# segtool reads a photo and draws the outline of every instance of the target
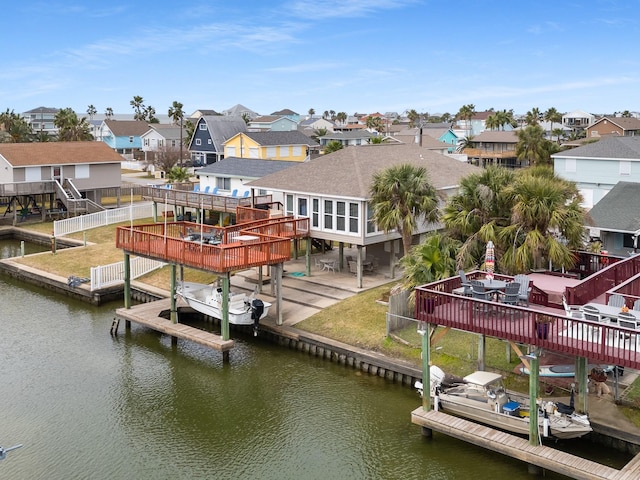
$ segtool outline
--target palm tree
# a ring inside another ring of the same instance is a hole
[[[384,126],[381,118],[377,116],[371,116],[371,115],[367,117],[366,121],[366,125],[368,129],[374,130],[380,133],[384,130]]]
[[[388,143],[388,139],[387,137],[379,136],[373,136],[375,137],[370,137],[367,142],[369,144],[381,144]]]
[[[500,128],[500,125],[499,120],[496,114],[490,114],[485,121],[485,127],[489,129],[490,130],[492,130]]]
[[[549,109],[544,112],[544,120],[550,122],[550,131],[554,132],[553,131],[553,124],[556,123],[561,123],[562,119],[562,115],[558,112],[556,108],[552,107],[549,108]]]
[[[73,109],[69,108],[65,108],[58,111],[54,118],[54,124],[58,129],[58,141],[85,141],[92,140],[91,127],[86,117],[79,118]]]
[[[88,107],[86,112],[89,117],[90,120],[93,120],[94,115],[98,114],[97,113],[97,110],[93,104],[90,104]]]
[[[105,115],[107,119],[111,119],[112,116],[113,118],[114,113],[112,108],[111,107],[107,107],[105,111]]]
[[[512,109],[508,111],[504,109],[495,113],[498,125],[501,130],[504,130],[504,126],[508,124],[514,128],[518,125],[514,117],[513,111]]]
[[[409,121],[409,127],[413,129],[416,125],[417,120],[418,121],[420,117],[419,115],[415,109],[410,109],[407,113],[407,118]]]
[[[465,149],[470,148],[475,148],[474,137],[475,136],[466,136],[459,142],[456,148],[457,153],[462,153]]]
[[[167,179],[167,183],[181,183],[186,182],[190,179],[190,175],[186,168],[179,166],[174,166],[167,172],[165,178]]]
[[[525,118],[526,123],[531,126],[539,124],[543,117],[543,115],[536,106],[526,113]]]
[[[314,132],[311,136],[311,138],[319,142],[320,137],[327,135],[328,131],[326,128],[322,127],[321,128],[315,129],[314,128]]]
[[[556,139],[557,144],[561,144],[561,138],[562,140],[565,136],[565,131],[561,128],[554,128],[551,133],[552,137],[555,137]]]
[[[183,125],[184,117],[183,104],[177,101],[173,101],[172,105],[168,110],[168,115],[172,120],[174,125],[180,125],[180,158],[179,162],[182,167],[183,161]]]
[[[311,108],[308,110],[308,114],[311,118],[315,113],[315,109]]]
[[[467,132],[467,136],[471,136],[471,126],[470,121],[476,113],[475,109],[475,105],[471,104],[467,104],[462,106],[456,116],[456,118],[460,120],[464,120]]]
[[[336,115],[336,120],[340,122],[344,125],[345,124],[348,117],[347,113],[343,111],[342,112],[338,112]]]
[[[343,148],[343,146],[341,142],[336,140],[331,140],[333,141],[328,142],[326,146],[324,148],[324,153],[327,154],[332,153]]]
[[[571,268],[576,260],[571,251],[582,246],[586,213],[580,205],[582,198],[574,182],[569,182],[555,175],[551,167],[537,167],[520,172],[512,186],[507,188],[505,193],[511,198],[512,206],[511,222],[500,233],[500,242],[505,247],[501,262],[510,272],[520,272],[542,267],[544,258],[557,267]]]
[[[329,116],[332,121],[335,121],[336,117],[336,112],[334,110],[330,110],[329,112]]]
[[[157,124],[159,121],[155,116],[156,111],[154,107],[150,106],[149,106],[144,109],[143,116],[142,120],[145,120],[151,123]]]
[[[513,183],[515,176],[514,171],[500,166],[490,166],[478,173],[470,175],[461,180],[458,193],[449,198],[443,210],[442,220],[447,230],[452,237],[463,242],[457,254],[457,260],[459,268],[481,265],[486,243],[491,239],[496,245],[496,253],[501,253],[501,244],[496,240],[502,228],[509,224],[511,216],[511,207],[509,199],[504,193],[506,188]]]
[[[400,264],[403,268],[403,287],[407,290],[411,291],[413,296],[416,286],[454,276],[456,271],[456,253],[460,246],[460,242],[445,234],[435,232],[428,235],[424,241],[420,244],[412,247],[409,253],[400,260]]]
[[[432,223],[438,220],[438,202],[435,188],[430,184],[426,168],[409,164],[399,164],[375,173],[372,181],[369,204],[373,211],[373,218],[378,227],[386,233],[396,230],[400,233],[405,254],[409,253],[411,248],[413,233],[417,226],[418,217]]]
[[[143,97],[139,96],[134,96],[130,103],[135,112],[134,117],[135,120],[145,120],[144,108],[145,109]]]
[[[553,143],[546,139],[544,130],[539,124],[530,125],[523,129],[517,131],[518,142],[516,146],[516,152],[518,160],[526,160],[530,165],[550,163],[550,154],[551,148],[548,143]]]
[[[329,118],[329,111],[325,110],[323,113],[322,118],[325,119]]]
[[[12,143],[24,143],[33,141],[34,137],[33,131],[30,124],[29,125],[23,117],[11,110],[8,109],[0,115],[0,124],[10,137]]]

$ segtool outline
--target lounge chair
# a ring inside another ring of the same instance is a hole
[[[611,306],[618,307],[622,308],[625,304],[626,302],[625,297],[619,294],[614,294],[609,297],[608,301],[608,305]]]
[[[217,195],[218,193],[218,186],[217,186],[215,187],[214,187],[211,193],[214,195]]]
[[[236,189],[234,189],[231,194],[231,197],[237,197],[238,190]]]
[[[530,280],[528,276],[523,274],[519,274],[514,277],[513,281],[520,284],[519,303],[523,303],[527,306],[529,306],[529,297],[531,290],[530,285]]]

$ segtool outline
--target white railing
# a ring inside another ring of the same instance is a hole
[[[59,237],[73,233],[87,230],[112,224],[135,220],[142,218],[148,218],[153,216],[153,202],[146,202],[144,203],[138,203],[119,208],[105,210],[103,211],[55,221],[53,223],[53,233],[55,237]]]
[[[120,261],[112,264],[102,266],[92,267],[90,276],[91,282],[91,291],[119,284],[124,282],[124,261]],[[166,263],[142,257],[133,257],[130,261],[130,273],[131,279],[137,278],[156,269],[163,267]]]

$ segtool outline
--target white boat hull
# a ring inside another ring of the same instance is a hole
[[[181,296],[190,307],[203,314],[222,320],[222,298],[221,294],[215,286],[186,282],[178,286],[177,290],[177,294]],[[253,325],[251,302],[254,298],[244,293],[236,293],[230,292],[229,296],[228,311],[229,323],[237,325]],[[264,308],[259,320],[265,318],[268,313],[271,303],[262,301]]]
[[[438,401],[438,408],[442,411],[502,430],[521,435],[529,435],[530,419],[529,399],[524,395],[512,392],[507,392],[490,378],[493,374],[482,372],[467,376],[464,380],[475,378],[479,379],[483,376],[487,378],[486,383],[481,381],[473,384],[471,380],[448,385],[444,372],[436,366],[431,366],[431,384],[430,393],[434,402]],[[547,411],[547,419],[536,405],[534,410],[538,416],[538,424],[541,437],[545,437],[545,429],[550,436],[560,439],[578,438],[591,432],[592,428],[586,415],[560,412],[562,405],[551,402],[543,402],[540,407]],[[422,395],[422,384],[417,381],[416,386]],[[436,386],[438,391],[436,400]]]

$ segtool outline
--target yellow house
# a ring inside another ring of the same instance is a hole
[[[319,147],[317,142],[298,131],[270,131],[266,132],[241,132],[228,139],[224,144],[224,158],[232,157],[303,162],[309,158],[310,150]]]

